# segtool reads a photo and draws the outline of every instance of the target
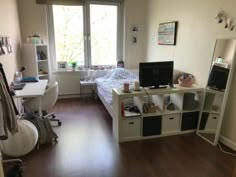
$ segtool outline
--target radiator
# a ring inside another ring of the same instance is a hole
[[[56,73],[53,74],[52,79],[57,81],[58,83],[59,91],[59,95],[63,96],[64,95],[71,95],[84,94],[89,93],[90,95],[92,91],[92,87],[90,86],[83,86],[83,87],[81,90],[80,85],[80,78],[83,78],[88,75],[87,71],[79,71],[81,72]],[[97,72],[94,74],[95,79],[97,77],[100,77],[104,75],[109,71],[107,70],[103,70],[99,71],[95,71]],[[81,92],[82,91],[82,94]]]
[[[76,94],[80,94],[80,79],[79,75],[73,75],[75,76],[67,75],[58,75],[56,76],[56,80],[58,83],[59,95],[63,95]]]

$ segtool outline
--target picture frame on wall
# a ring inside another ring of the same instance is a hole
[[[58,70],[62,71],[66,71],[67,69],[67,62],[65,61],[61,61],[57,62],[58,64]]]
[[[159,24],[158,33],[158,45],[176,45],[176,40],[177,32],[178,22],[176,21],[172,21],[174,22],[161,23]]]

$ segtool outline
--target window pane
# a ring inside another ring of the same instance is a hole
[[[67,6],[53,5],[54,30],[55,38],[56,53],[56,57],[57,61],[66,61],[69,63],[73,61],[77,61],[78,65],[84,65],[84,41],[83,28],[84,30],[83,21],[83,7],[81,6]]]
[[[116,63],[117,51],[117,6],[107,5],[96,5],[92,4],[94,5],[90,5],[90,16],[91,38],[91,59],[92,65],[115,65]]]

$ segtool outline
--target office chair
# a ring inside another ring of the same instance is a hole
[[[48,113],[48,110],[54,106],[57,100],[58,96],[58,82],[55,82],[53,85],[49,86],[48,90],[47,88],[44,94],[41,98],[41,101],[43,113],[43,117],[46,118],[50,118],[50,121],[54,121],[58,122],[58,126],[61,126],[62,122],[58,119],[54,118],[56,117],[54,113]],[[39,98],[34,98],[26,100],[25,100],[23,104],[27,111],[28,110],[33,111],[33,112],[37,112],[39,105],[38,107],[39,102]]]

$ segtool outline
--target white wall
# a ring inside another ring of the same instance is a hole
[[[124,29],[124,53],[125,67],[135,69],[133,68],[138,68],[140,62],[144,61],[145,59],[146,31],[146,24],[145,26],[146,15],[147,1],[145,0],[125,0],[124,8],[125,8],[124,20],[125,24]],[[137,35],[137,44],[132,44],[132,36],[131,27],[134,25],[139,27],[139,31],[135,34],[133,35]]]
[[[19,0],[18,6],[19,10],[20,21],[21,27],[21,31],[22,41],[25,42],[26,42],[26,37],[31,36],[34,34],[38,34],[41,38],[42,39],[47,43],[48,38],[47,25],[46,6],[44,5],[38,5],[36,4],[36,0]]]
[[[3,0],[5,1],[0,1],[0,17],[1,15],[0,22],[1,26],[0,31],[0,36],[9,36],[13,49],[13,53],[0,56],[0,61],[3,65],[6,73],[7,79],[9,83],[13,80],[14,74],[17,68],[17,66],[20,62],[20,51],[19,51],[21,39],[20,36],[20,31],[18,15],[17,4],[17,0]]]
[[[202,84],[206,83],[216,39],[219,38],[231,38],[236,37],[236,32],[230,32],[224,29],[223,25],[218,25],[214,19],[219,9],[223,9],[234,17],[236,17],[236,13],[234,9],[236,1],[232,0],[177,0],[148,0],[148,8],[147,28],[148,38],[146,54],[147,56],[147,61],[170,60],[175,60],[175,68],[194,74],[198,83]],[[178,21],[179,23],[177,38],[177,46],[158,46],[157,43],[158,24],[164,22],[168,22],[171,21]]]
[[[174,60],[176,68],[190,73],[194,74],[198,83],[204,85],[206,85],[216,39],[221,38],[236,38],[236,31],[232,32],[228,30],[224,29],[224,25],[216,23],[214,19],[218,11],[221,9],[225,10],[229,16],[236,17],[236,13],[235,9],[236,5],[236,0],[157,0],[148,0],[147,17],[147,45],[146,51],[147,61]],[[236,112],[234,106],[236,103],[236,72],[235,72],[232,83],[229,98],[223,122],[222,135],[236,143],[236,118],[235,120]],[[157,41],[158,23],[169,22],[170,21],[178,21],[179,23],[177,38],[177,46],[158,46]]]

